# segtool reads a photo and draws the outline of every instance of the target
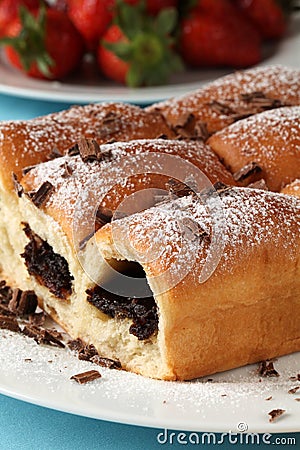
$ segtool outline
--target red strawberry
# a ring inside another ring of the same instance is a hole
[[[104,35],[98,50],[97,58],[99,66],[102,72],[109,78],[119,82],[125,83],[132,87],[144,85],[149,85],[162,84],[167,81],[170,74],[182,67],[180,57],[174,52],[174,39],[171,34],[177,22],[177,14],[175,9],[171,8],[162,10],[158,16],[154,18],[146,15],[142,6],[131,6],[125,3],[118,2],[118,7],[116,17],[117,24],[111,26]]]
[[[287,17],[286,13],[292,2],[288,0],[235,0],[235,2],[240,9],[252,20],[260,32],[262,37],[267,38],[279,38],[283,36],[287,29]]]
[[[97,57],[99,66],[102,72],[106,77],[111,79],[117,82],[124,84],[126,83],[126,77],[130,67],[129,63],[119,58],[116,54],[109,50],[103,45],[99,45],[98,50]],[[120,43],[124,42],[124,44],[128,43],[128,39],[126,37],[117,25],[112,25],[103,36],[103,41],[114,44],[115,43]]]
[[[18,18],[19,10],[20,6],[22,5],[26,7],[31,10],[39,8],[40,2],[39,0],[0,0],[0,38],[6,34],[6,27],[13,21]]]
[[[113,10],[115,2],[114,0],[68,0],[68,14],[74,24],[83,37],[89,50],[95,50],[97,47],[100,39],[105,32],[113,18]]]
[[[20,12],[20,18],[11,23],[8,29],[8,37],[1,39],[1,44],[6,46],[5,49],[6,55],[10,63],[15,67],[23,71],[29,76],[39,78],[58,79],[62,78],[71,72],[80,62],[83,52],[83,42],[80,35],[66,14],[60,11],[50,9],[46,10],[44,6],[37,11],[31,14],[26,8],[21,7]]]
[[[192,11],[189,16],[184,19],[181,24],[180,50],[183,58],[187,63],[193,66],[230,66],[238,68],[246,67],[258,63],[261,59],[260,38],[258,33],[254,26],[237,11],[232,11],[231,14],[222,15],[218,11],[214,12],[202,11],[198,8]]]

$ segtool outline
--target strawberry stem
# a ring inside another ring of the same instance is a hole
[[[155,18],[146,14],[145,2],[142,2],[135,6],[129,5],[120,0],[116,4],[116,16],[115,21],[121,30],[125,40],[113,43],[102,41],[104,46],[115,54],[121,59],[129,63],[130,68],[127,74],[126,83],[131,87],[135,87],[143,85],[155,85],[165,83],[174,71],[178,71],[183,69],[183,64],[180,58],[174,49],[175,39],[172,35],[178,22],[178,16],[175,8],[166,8],[162,10],[158,16]]]
[[[36,63],[39,71],[47,77],[50,77],[50,73],[49,68],[54,65],[54,62],[46,50],[45,40],[46,42],[46,8],[44,4],[42,4],[36,18],[26,7],[21,6],[19,11],[21,26],[22,27],[19,35],[15,37],[5,37],[0,40],[0,45],[12,46],[19,56],[22,65],[25,71],[29,71],[33,63]]]

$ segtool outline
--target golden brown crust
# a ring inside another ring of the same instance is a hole
[[[218,132],[209,139],[208,143],[219,156],[224,163],[233,173],[240,170],[249,163],[256,163],[262,170],[261,176],[264,178],[269,189],[273,191],[280,191],[283,186],[300,177],[300,166],[299,162],[300,154],[300,107],[287,107],[265,112],[240,121]]]
[[[105,103],[94,105],[73,107],[68,110],[42,117],[26,121],[14,121],[1,123],[0,128],[0,176],[1,182],[5,188],[12,189],[12,173],[16,174],[19,179],[22,174],[22,170],[26,167],[34,165],[51,159],[51,155],[54,151],[63,154],[82,137],[93,138],[100,144],[113,140],[118,141],[127,141],[132,139],[149,138],[155,138],[161,135],[165,135],[170,138],[176,135],[168,128],[160,113],[147,113],[139,107],[127,104],[115,103]]]
[[[280,106],[291,105],[300,105],[300,69],[293,69],[280,66],[268,66],[235,73],[218,79],[195,92],[157,104],[152,105],[148,110],[156,110],[162,113],[170,125],[179,131],[186,128],[190,135],[201,133],[201,125],[206,124],[209,135],[244,117]]]
[[[159,292],[167,289],[166,276],[159,281],[151,281],[151,277],[163,274],[175,263],[174,274],[180,265],[178,275],[196,254],[198,254],[187,275],[172,288],[155,296],[160,312],[160,337],[168,365],[176,379],[191,379],[300,350],[300,289],[299,264],[300,260],[299,243],[300,203],[296,198],[260,191],[241,188],[229,191],[221,196],[227,225],[224,235],[225,244],[219,264],[209,279],[203,283],[199,282],[210,243],[205,237],[197,247],[195,243],[189,247],[186,255],[181,262],[178,253],[181,243],[182,233],[178,223],[189,216],[204,229],[209,222],[203,207],[194,200],[182,199],[175,208],[170,208],[171,214],[163,215],[163,210],[153,209],[104,227],[96,233],[97,242],[105,257],[120,258],[122,253],[138,258],[138,252],[145,253],[151,246],[151,236],[155,235],[160,247],[164,249],[156,260],[143,265],[151,287]]]

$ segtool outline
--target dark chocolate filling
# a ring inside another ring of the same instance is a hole
[[[28,224],[25,224],[24,231],[26,235],[29,239],[29,243],[25,247],[24,252],[20,255],[25,259],[25,263],[29,274],[35,277],[40,284],[46,286],[57,298],[66,299],[72,293],[72,284],[73,276],[71,276],[66,259],[60,255],[54,252],[52,247],[31,230]]]
[[[125,297],[106,291],[102,286],[96,286],[96,287],[87,291],[87,301],[93,305],[105,314],[113,318],[123,319],[128,318],[133,320],[132,324],[128,331],[140,340],[144,340],[150,338],[153,333],[157,331],[158,327],[158,320],[157,307],[153,296],[143,298]]]

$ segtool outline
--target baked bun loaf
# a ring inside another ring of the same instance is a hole
[[[62,155],[81,138],[95,139],[99,144],[113,140],[124,141],[141,138],[154,138],[161,135],[171,138],[176,135],[168,128],[163,118],[159,113],[153,112],[146,113],[143,109],[133,105],[118,103],[104,103],[92,105],[71,107],[69,110],[26,121],[1,122],[0,127],[0,206],[1,210],[0,229],[3,244],[0,264],[6,273],[13,275],[17,269],[13,266],[8,267],[5,263],[6,255],[12,254],[17,249],[11,248],[10,241],[16,242],[15,234],[19,227],[20,221],[18,212],[16,195],[14,189],[13,173],[17,179],[21,178],[24,168],[29,167]]]
[[[64,111],[26,121],[1,122],[0,127],[0,185],[5,189],[12,186],[12,173],[16,174],[19,179],[22,174],[22,169],[51,159],[60,154],[62,155],[82,137],[96,139],[99,144],[111,141],[127,141],[135,139],[154,138],[164,135],[170,138],[176,135],[168,128],[160,113],[147,113],[142,109],[133,105],[118,103],[103,103],[84,106],[76,106]]]
[[[292,182],[292,183],[285,186],[281,191],[283,193],[289,195],[293,195],[300,198],[300,179],[296,179],[296,180]]]
[[[267,66],[234,73],[217,80],[196,91],[183,96],[152,105],[146,110],[151,111],[158,111],[163,114],[168,124],[175,129],[177,133],[181,132],[184,136],[193,137],[206,137],[240,119],[266,110],[289,105],[300,105],[300,70],[279,66]]]
[[[191,196],[158,206],[146,211],[112,223],[99,230],[87,246],[87,259],[95,258],[98,251],[116,268],[119,260],[126,260],[129,265],[128,272],[124,262],[121,270],[130,273],[130,262],[134,261],[140,264],[144,270],[153,296],[152,305],[157,308],[157,327],[151,336],[147,331],[147,326],[154,325],[145,321],[125,319],[117,315],[119,298],[105,290],[107,285],[109,290],[120,282],[102,267],[101,284],[89,289],[87,298],[92,307],[100,313],[89,321],[87,313],[78,335],[87,342],[94,344],[104,356],[120,359],[124,368],[151,377],[167,379],[191,379],[300,350],[300,237],[299,233],[300,215],[300,202],[296,198],[253,189],[233,188],[203,201]],[[224,249],[221,256],[213,253],[213,225],[214,221],[223,238]],[[109,342],[109,333],[101,333],[103,325],[105,331],[109,326],[108,322],[112,322],[114,345]],[[204,277],[210,257],[216,258],[216,267]],[[227,225],[222,225],[218,201]],[[127,335],[124,330],[124,321],[127,325]],[[153,320],[153,315],[149,314],[149,321]],[[144,262],[146,254],[149,262]]]
[[[148,208],[157,202],[156,195],[166,195],[166,185],[172,177],[180,177],[184,180],[194,174],[194,177],[207,175],[204,181],[206,187],[209,178],[213,184],[218,181],[225,183],[235,184],[232,176],[209,147],[200,142],[171,141],[160,139],[156,140],[141,140],[97,146],[94,141],[82,140],[76,150],[72,149],[72,156],[68,155],[37,165],[27,172],[17,186],[19,197],[15,194],[18,203],[13,212],[6,203],[7,217],[13,216],[14,220],[8,220],[6,230],[11,247],[11,251],[6,250],[2,261],[3,269],[10,277],[16,276],[21,287],[26,290],[34,288],[38,295],[44,299],[57,297],[57,291],[45,287],[45,281],[40,282],[42,275],[35,276],[34,271],[28,268],[28,262],[33,256],[20,257],[27,245],[41,239],[50,246],[55,254],[63,257],[70,268],[66,272],[75,282],[68,281],[69,290],[81,280],[82,270],[76,254],[91,234],[110,220],[121,203],[130,196],[131,201],[125,205],[121,212],[126,215]],[[34,241],[33,232],[38,236]]]
[[[120,361],[124,369],[149,377],[167,380],[191,379],[300,350],[300,226],[299,171],[300,71],[276,66],[240,72],[218,80],[193,94],[142,110],[136,106],[108,103],[81,107],[25,122],[7,122],[0,124],[0,255],[4,277],[23,290],[34,290],[39,298],[39,305],[74,338],[94,345],[101,356]],[[236,186],[255,185],[262,189]],[[268,192],[264,187],[280,192]]]
[[[232,173],[236,173],[236,179],[245,176],[245,167],[257,173],[257,175],[264,179],[269,189],[273,191],[280,191],[284,186],[300,176],[300,106],[282,108],[258,114],[233,124],[210,137],[208,143]]]

